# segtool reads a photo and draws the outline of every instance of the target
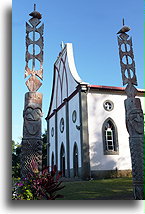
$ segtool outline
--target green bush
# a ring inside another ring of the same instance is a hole
[[[54,200],[57,198],[61,198],[64,196],[56,193],[64,187],[59,180],[60,176],[61,176],[61,172],[58,173],[55,165],[54,168],[49,174],[48,169],[49,168],[46,168],[40,173],[38,170],[37,166],[35,162],[33,162],[33,169],[32,173],[27,176],[27,178],[20,179],[14,184],[13,189],[12,196],[12,200]]]

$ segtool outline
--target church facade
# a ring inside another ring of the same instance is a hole
[[[62,171],[62,176],[68,178],[79,178],[83,179],[98,178],[102,178],[107,177],[116,172],[120,174],[127,175],[131,170],[131,161],[128,136],[128,133],[126,129],[125,118],[124,100],[126,99],[124,88],[118,87],[91,85],[82,81],[78,74],[75,66],[72,47],[72,43],[66,43],[58,57],[54,65],[53,84],[50,105],[46,119],[47,123],[47,132],[48,148],[47,152],[48,162],[48,166],[52,167],[56,164],[58,169]],[[144,92],[143,90],[139,90],[137,95],[141,100],[142,105],[143,107]]]

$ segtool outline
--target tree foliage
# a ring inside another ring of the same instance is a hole
[[[16,144],[15,141],[12,141],[12,177],[19,178],[20,176],[20,160],[21,146],[20,144]]]
[[[43,147],[42,148],[42,168],[45,168],[47,165],[47,130],[45,130],[44,134],[42,134]]]

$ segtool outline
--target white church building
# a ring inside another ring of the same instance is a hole
[[[57,165],[58,170],[62,170],[62,175],[67,178],[79,178],[83,179],[98,178],[103,178],[111,176],[113,173],[117,172],[119,176],[129,174],[131,170],[131,161],[128,136],[129,137],[128,133],[126,129],[125,118],[124,100],[127,98],[123,87],[116,87],[93,85],[84,82],[80,79],[75,66],[72,47],[72,43],[66,43],[54,65],[53,81],[51,99],[47,117],[46,116],[48,135],[47,137],[48,141],[48,166],[52,166]],[[139,97],[143,107],[143,102],[144,90],[138,90],[138,94],[137,97]]]

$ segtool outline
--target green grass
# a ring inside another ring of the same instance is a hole
[[[132,179],[130,178],[118,178],[116,179],[107,179],[97,180],[87,181],[67,182],[63,182],[63,183],[65,186],[66,187],[59,191],[59,193],[64,195],[64,198],[62,199],[57,199],[60,200],[100,200],[98,199],[105,200],[115,200],[113,199],[122,200],[129,200],[133,199],[132,186]]]

